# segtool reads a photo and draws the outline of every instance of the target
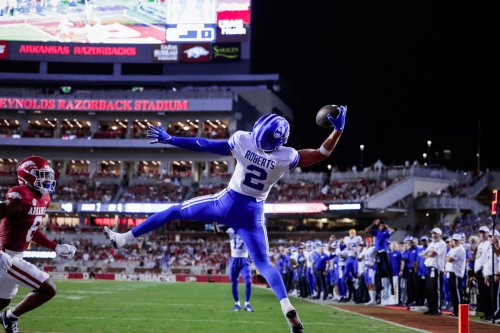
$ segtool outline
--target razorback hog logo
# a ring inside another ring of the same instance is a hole
[[[205,56],[209,54],[209,51],[208,51],[204,48],[200,46],[195,46],[197,47],[193,47],[184,51],[184,53],[186,53],[188,58],[194,58],[196,59],[202,57],[200,56]]]
[[[22,199],[22,197],[20,193],[16,192],[10,192],[7,194],[7,198],[10,199]]]

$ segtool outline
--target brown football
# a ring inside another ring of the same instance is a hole
[[[336,118],[339,114],[340,113],[339,108],[337,105],[325,105],[318,111],[316,117],[316,121],[317,125],[318,125],[325,128],[329,128],[334,127],[328,119],[327,116],[329,114],[334,118]]]

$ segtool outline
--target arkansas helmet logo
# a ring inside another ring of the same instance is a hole
[[[36,166],[36,163],[30,160],[26,161],[20,165],[20,168],[23,169],[28,168],[26,167]]]

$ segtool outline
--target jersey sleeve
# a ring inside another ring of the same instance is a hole
[[[43,234],[40,230],[36,230],[33,236],[32,240],[36,243],[42,246],[51,250],[55,251],[57,244],[57,243],[47,238],[45,234]]]
[[[237,147],[240,142],[241,136],[243,133],[242,131],[238,131],[231,135],[228,141],[231,151],[234,151]]]
[[[298,165],[300,158],[300,156],[297,150],[293,148],[290,148],[290,158],[289,171],[293,171]]]
[[[233,157],[235,157],[237,161],[238,160],[244,156],[245,142],[244,144],[245,139],[244,135],[248,132],[241,131],[237,131],[232,135],[231,136],[228,141],[231,153],[232,153]]]

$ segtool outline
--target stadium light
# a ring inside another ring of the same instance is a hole
[[[342,203],[340,204],[329,204],[328,208],[330,211],[349,210],[361,210],[362,208],[362,207],[361,203]]]
[[[427,155],[428,159],[427,161],[429,165],[431,162],[431,149],[432,141],[428,140],[427,143],[428,148],[428,152]]]

